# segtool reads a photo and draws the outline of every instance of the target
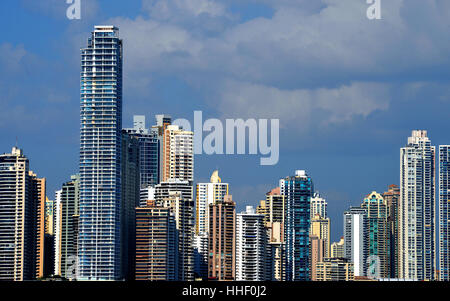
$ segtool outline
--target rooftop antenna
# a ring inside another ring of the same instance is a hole
[[[16,136],[16,143],[15,147],[18,148],[18,136]]]

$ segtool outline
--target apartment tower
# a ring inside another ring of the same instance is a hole
[[[113,26],[96,26],[89,39],[87,47],[81,50],[81,133],[80,156],[80,205],[78,253],[78,272],[79,280],[117,280],[121,278],[121,247],[120,243],[121,213],[121,145],[122,113],[122,67],[123,51],[122,41],[119,37],[119,29]]]

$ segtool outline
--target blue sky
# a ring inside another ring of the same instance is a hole
[[[131,126],[132,114],[144,114],[152,125],[155,114],[166,113],[176,118],[193,119],[193,110],[202,110],[205,118],[280,118],[280,162],[275,166],[259,166],[259,156],[196,155],[195,172],[197,181],[206,181],[214,169],[219,168],[222,179],[230,183],[233,196],[240,211],[248,204],[255,205],[283,177],[293,174],[296,169],[306,169],[313,178],[316,187],[328,201],[334,241],[342,234],[342,213],[350,205],[357,205],[372,189],[382,193],[389,184],[399,184],[399,152],[413,129],[427,129],[434,145],[449,144],[450,77],[450,2],[446,0],[382,0],[382,20],[369,21],[366,17],[366,0],[132,0],[128,1],[82,0],[82,19],[71,21],[66,18],[67,5],[64,0],[3,0],[0,6],[0,24],[3,29],[0,41],[0,152],[9,152],[17,139],[31,161],[31,168],[40,175],[48,178],[48,196],[53,199],[54,191],[78,169],[79,120],[79,49],[84,46],[91,30],[95,24],[113,24],[119,27],[124,41],[124,126]]]

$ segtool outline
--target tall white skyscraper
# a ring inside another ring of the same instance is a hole
[[[254,208],[248,205],[245,212],[237,214],[236,221],[236,281],[262,281],[266,280],[266,262],[267,234],[264,225],[264,215],[260,214],[256,214]]]
[[[122,88],[122,41],[119,37],[119,29],[113,26],[95,26],[86,48],[81,50],[81,132],[80,155],[80,207],[78,251],[78,280],[116,280],[121,278],[120,264],[121,254],[120,234],[121,204],[121,172]]]
[[[356,207],[351,207],[348,211],[344,212],[344,249],[345,257],[353,262],[354,266],[354,276],[366,276],[366,263],[368,251],[367,234],[367,221],[366,210]]]
[[[400,150],[400,178],[399,227],[400,231],[399,246],[399,278],[417,280],[430,280],[434,279],[435,267],[435,147],[431,145],[431,141],[427,136],[427,131],[419,130],[414,130],[408,140],[408,144]]]

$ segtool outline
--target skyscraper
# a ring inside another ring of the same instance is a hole
[[[35,225],[35,237],[34,241],[35,257],[35,278],[42,278],[44,275],[44,252],[45,244],[44,246],[45,228],[45,211],[46,189],[46,178],[38,178],[36,174],[31,171],[29,173],[29,178],[31,182],[31,198],[33,199],[34,207],[33,217]]]
[[[45,233],[48,234],[53,235],[54,233],[54,225],[53,221],[54,217],[53,206],[54,208],[54,202],[53,200],[49,200],[47,196],[46,198],[45,207]]]
[[[286,250],[285,255],[285,280],[290,281],[302,281],[309,280],[310,276],[309,263],[309,242],[310,220],[310,203],[314,189],[311,177],[308,176],[304,170],[297,170],[295,175],[280,180],[280,191],[285,199],[285,223],[284,227],[285,245]]]
[[[354,281],[353,264],[350,260],[343,258],[326,258],[322,262],[317,263],[317,281]]]
[[[434,280],[435,264],[435,152],[435,147],[431,145],[431,141],[427,136],[427,131],[415,130],[408,139],[408,144],[400,150],[400,198],[399,207],[400,223],[399,227],[400,231],[399,250],[399,277],[404,279],[421,280]]]
[[[178,179],[190,181],[192,184],[194,179],[194,163],[193,140],[193,132],[183,130],[178,125],[168,125],[164,133],[164,151],[163,170],[162,181],[166,181],[169,179]]]
[[[319,214],[317,214],[312,218],[311,223],[310,232],[311,236],[315,236],[323,240],[324,244],[324,252],[323,256],[326,257],[330,257],[330,219],[328,218],[324,218]]]
[[[266,276],[268,280],[281,281],[284,277],[284,243],[285,205],[285,199],[282,194],[281,196],[280,187],[277,187],[266,193],[266,199],[260,202],[260,204],[257,208],[256,212],[264,216],[264,224],[266,229],[268,242],[267,248],[266,265]]]
[[[267,233],[263,223],[264,216],[260,214],[256,214],[254,208],[251,206],[246,206],[246,212],[238,213],[236,219],[236,281],[262,281],[267,280],[266,270],[267,240]]]
[[[389,216],[388,219],[390,231],[390,262],[391,278],[399,278],[399,266],[398,268],[399,260],[399,210],[400,190],[397,185],[390,185],[387,191],[383,193],[383,197],[387,204],[388,208],[388,212]]]
[[[209,231],[209,205],[215,203],[216,201],[223,200],[225,196],[229,194],[229,187],[228,183],[223,183],[218,173],[218,169],[211,174],[209,183],[197,183],[196,204],[196,235],[210,232]]]
[[[135,208],[139,206],[140,202],[140,141],[138,136],[122,131],[121,176],[121,263],[121,276],[126,280],[131,280],[135,279],[134,273],[135,271],[135,225]]]
[[[341,237],[339,242],[333,242],[331,245],[330,259],[331,258],[345,258],[344,243],[344,237]]]
[[[176,223],[171,209],[158,206],[154,202],[148,206],[136,208],[136,273],[136,280],[144,280],[159,281],[164,280],[169,281],[177,280],[178,269],[177,264],[178,250],[176,232]]]
[[[450,145],[440,145],[439,148],[439,219],[439,278],[442,281],[450,281]]]
[[[354,276],[366,276],[367,265],[366,261],[368,256],[367,227],[367,214],[366,210],[358,207],[351,207],[348,211],[344,212],[344,247],[345,257],[353,263],[354,269]]]
[[[56,217],[55,230],[56,241],[55,248],[55,256],[54,275],[59,275],[70,280],[76,278],[74,267],[74,259],[77,254],[77,236],[78,232],[76,219],[78,218],[79,212],[79,175],[73,175],[70,180],[62,185],[62,189],[56,193],[55,212]]]
[[[223,184],[217,169],[211,175],[209,183],[198,183],[196,189],[196,202],[195,211],[196,209],[195,219],[196,223],[195,228],[195,234],[194,238],[195,242],[195,272],[197,276],[204,279],[207,278],[208,264],[208,248],[209,222],[209,205],[213,204],[217,201],[223,201],[225,196],[229,194],[229,187],[228,183],[224,183]]]
[[[43,276],[43,247],[44,223],[43,219],[44,211],[45,189],[45,179],[40,179],[33,173],[29,169],[29,161],[21,149],[13,146],[12,153],[0,155],[0,255],[0,280],[16,281],[31,280]]]
[[[312,281],[317,281],[317,265],[324,260],[325,243],[324,240],[314,235],[310,235],[310,276]]]
[[[177,253],[177,281],[189,281],[194,280],[194,261],[193,240],[194,228],[193,205],[192,199],[186,199],[181,191],[169,191],[167,196],[157,197],[156,204],[161,207],[170,208],[172,214],[173,214],[176,225],[177,244],[178,248]],[[158,193],[157,195],[163,195]]]
[[[185,180],[175,179],[171,179],[162,182],[155,186],[155,193],[154,198],[158,201],[163,199],[168,198],[171,192],[181,192],[182,196],[185,200],[190,200],[192,208],[194,207],[192,197],[193,193],[192,190],[192,186],[190,182]]]
[[[324,258],[330,257],[330,218],[323,218],[319,213],[315,213],[317,214],[311,219],[310,234],[310,261],[311,280],[316,281],[317,279],[316,267],[317,263],[323,261]]]
[[[135,115],[133,118],[134,124],[133,128],[124,129],[123,131],[133,137],[137,138],[139,142],[139,158],[140,180],[140,188],[144,189],[150,186],[154,186],[159,183],[159,160],[160,154],[158,134],[156,130],[146,128],[145,116]]]
[[[373,256],[377,256],[379,264],[378,276],[382,278],[390,278],[391,275],[390,270],[390,231],[388,217],[388,208],[387,203],[379,193],[374,191],[365,197],[362,204],[361,208],[365,209],[367,213],[367,229],[368,257]]]
[[[311,205],[310,216],[311,220],[316,214],[318,214],[323,218],[327,218],[327,201],[323,198],[321,197],[319,193],[314,193],[314,197],[311,198]]]
[[[81,82],[81,134],[80,157],[80,205],[78,253],[78,274],[80,280],[115,280],[120,278],[120,268],[121,248],[120,244],[121,194],[121,145],[122,109],[122,41],[119,37],[119,29],[113,26],[95,26],[86,48],[81,50],[82,61]]]
[[[235,280],[235,276],[236,258],[235,254],[236,248],[235,234],[236,220],[235,202],[233,202],[231,195],[226,195],[223,201],[219,200],[214,203],[209,205],[210,214],[209,215],[209,223],[210,221],[209,231],[208,272],[208,278],[221,281],[228,281]]]
[[[54,236],[54,200],[49,200],[46,196],[45,209],[45,220],[44,249],[44,272],[43,270],[44,277],[48,277],[54,274],[55,252],[54,241],[55,243]]]
[[[157,114],[159,115],[155,115],[156,121],[156,125],[152,126],[152,131],[153,131],[158,134],[157,135],[159,144],[159,181],[163,181],[163,171],[165,155],[164,137],[165,131],[166,130],[168,126],[172,124],[172,119],[170,115],[162,114]]]

